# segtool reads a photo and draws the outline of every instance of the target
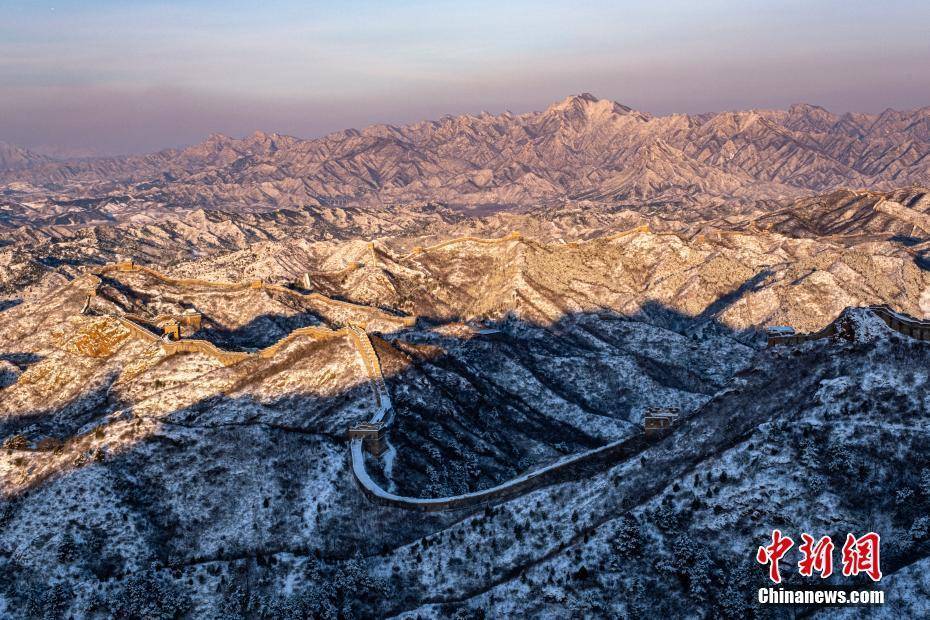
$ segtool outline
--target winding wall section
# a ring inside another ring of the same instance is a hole
[[[513,497],[549,485],[573,479],[578,473],[598,467],[603,467],[636,454],[645,447],[646,441],[642,434],[609,443],[602,447],[571,456],[488,489],[454,496],[435,498],[419,498],[396,495],[385,490],[371,478],[366,469],[362,439],[354,439],[349,443],[353,474],[362,492],[369,500],[380,504],[404,509],[426,511],[447,511],[473,509],[489,503]],[[930,321],[921,321],[894,311],[885,304],[868,307],[893,329],[905,335],[923,340],[930,340]],[[785,338],[792,343],[824,338],[840,332],[842,320],[848,309],[821,331]],[[377,374],[381,376],[380,365],[376,365]]]
[[[404,509],[424,511],[448,511],[472,509],[493,502],[525,493],[538,488],[571,479],[576,473],[585,469],[603,465],[634,454],[646,444],[642,436],[638,435],[610,443],[602,447],[564,458],[552,464],[522,475],[496,486],[479,491],[453,496],[434,498],[420,498],[397,495],[386,490],[373,480],[366,470],[364,443],[362,438],[351,438],[349,445],[352,472],[361,491],[371,502]],[[394,413],[378,357],[365,330],[350,326],[349,330],[368,375],[378,408],[368,424],[389,426],[393,421]]]
[[[412,251],[404,255],[397,257],[396,260],[407,260],[417,255],[440,249],[455,244],[469,242],[490,245],[523,239],[521,233],[514,231],[503,237],[499,238],[484,238],[469,236],[463,236],[443,241],[427,247],[415,246]]]
[[[366,373],[372,382],[379,408],[386,402],[386,411],[393,411],[377,358],[364,329],[366,321],[361,328],[350,323],[350,327],[335,330],[323,327],[311,326],[296,329],[269,346],[254,352],[227,351],[204,339],[165,340],[145,326],[156,326],[162,320],[181,318],[185,315],[160,315],[153,318],[128,313],[124,315],[109,315],[128,329],[133,336],[152,343],[159,343],[167,355],[185,352],[193,352],[208,355],[226,365],[232,365],[253,357],[268,358],[273,356],[284,346],[295,339],[309,337],[315,340],[325,340],[348,334],[353,340],[366,366]],[[87,296],[94,296],[102,282],[99,276],[110,272],[142,272],[171,285],[181,287],[209,287],[226,291],[267,290],[344,307],[372,318],[402,326],[413,326],[416,321],[416,316],[397,316],[370,307],[332,299],[317,293],[305,294],[277,285],[267,284],[260,280],[245,282],[231,282],[173,278],[156,270],[127,261],[121,263],[109,264],[90,273],[78,283]]]
[[[336,338],[350,333],[349,327],[336,330],[312,326],[295,329],[282,338],[265,348],[252,352],[231,351],[219,348],[211,342],[203,339],[193,339],[165,340],[138,323],[125,316],[109,315],[129,329],[133,336],[150,342],[159,344],[166,355],[172,355],[180,353],[199,353],[212,357],[227,366],[235,364],[251,358],[271,358],[285,345],[297,339],[308,338],[318,341]]]
[[[519,231],[513,231],[503,237],[497,238],[486,238],[470,236],[463,236],[443,241],[427,247],[416,246],[408,253],[394,258],[399,261],[407,260],[419,255],[444,248],[454,244],[469,242],[488,245],[492,245],[512,241],[521,241],[525,239]],[[649,233],[651,228],[647,225],[643,225],[622,231],[600,238],[607,241],[611,241],[636,233]],[[564,245],[573,246],[578,246],[581,241],[569,241]]]
[[[372,307],[334,299],[318,293],[305,294],[283,286],[265,283],[261,279],[244,282],[213,281],[190,278],[174,278],[156,270],[127,261],[127,262],[106,265],[93,273],[99,275],[114,272],[140,272],[166,283],[183,288],[196,287],[204,287],[233,292],[249,290],[265,290],[295,297],[299,299],[314,301],[351,311],[367,317],[367,322],[376,321],[400,327],[409,327],[415,325],[417,316],[397,316]]]
[[[348,444],[353,474],[362,493],[372,502],[403,509],[425,511],[448,511],[472,509],[570,479],[576,474],[587,469],[603,466],[636,453],[645,446],[645,438],[635,435],[558,461],[485,490],[440,498],[417,498],[390,493],[373,480],[367,471],[365,461],[364,438],[352,438]],[[298,329],[273,345],[253,354],[224,351],[206,341],[185,340],[160,342],[167,352],[198,351],[235,363],[251,356],[270,357],[288,341],[301,336],[324,338],[347,334],[354,344],[369,380],[377,408],[368,424],[387,428],[394,420],[394,411],[378,357],[365,330],[354,325],[339,330],[311,327]],[[922,321],[897,312],[885,304],[868,307],[891,328],[910,337],[930,341],[930,321]],[[772,337],[769,344],[797,344],[836,335],[840,330],[847,310],[818,332]],[[137,268],[174,283],[241,288],[266,288],[301,295],[288,289],[271,285],[213,283],[197,280],[176,280],[145,268]],[[150,341],[161,340],[148,330],[123,317],[116,317],[135,334]],[[460,240],[438,243],[439,248]],[[510,236],[499,241],[514,239]]]
[[[494,502],[520,495],[542,487],[572,479],[578,471],[608,464],[635,454],[645,445],[645,440],[639,435],[610,443],[600,448],[568,457],[550,465],[520,476],[488,489],[460,495],[436,498],[419,498],[396,495],[385,490],[369,476],[365,467],[365,458],[362,439],[352,439],[350,446],[353,474],[362,492],[369,500],[379,504],[410,510],[427,511],[448,511],[472,509]]]
[[[871,305],[867,308],[881,319],[892,329],[906,336],[925,341],[930,341],[930,321],[921,320],[893,310],[889,305]],[[769,337],[769,346],[780,345],[795,345],[814,340],[830,337],[840,333],[843,321],[850,309],[846,308],[839,316],[821,330],[811,333]]]

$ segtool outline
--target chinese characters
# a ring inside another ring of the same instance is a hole
[[[860,537],[849,532],[841,551],[842,573],[846,577],[864,574],[877,583],[882,577],[880,562],[880,536],[872,531]],[[835,546],[830,536],[826,536],[816,539],[807,533],[801,533],[802,542],[797,549],[802,553],[798,563],[799,573],[803,576],[810,577],[817,573],[823,580],[833,574],[833,554]],[[758,547],[756,558],[757,562],[763,565],[768,565],[770,580],[777,584],[782,582],[779,566],[779,562],[794,545],[794,541],[776,528],[772,532],[770,544]]]

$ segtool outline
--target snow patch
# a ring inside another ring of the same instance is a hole
[[[886,339],[891,331],[885,322],[869,309],[859,308],[854,308],[849,310],[845,313],[844,320],[852,328],[852,336],[856,342],[872,342],[879,339]]]

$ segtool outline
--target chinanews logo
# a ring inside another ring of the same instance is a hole
[[[849,591],[844,589],[789,589],[769,587],[758,589],[758,599],[759,603],[773,603],[777,604],[802,603],[833,605],[852,604],[875,604],[884,602],[884,592],[880,590]],[[880,536],[872,531],[860,536],[848,532],[840,553],[841,573],[844,577],[866,576],[877,584],[881,579]],[[816,575],[825,580],[834,574],[834,554],[835,546],[830,536],[823,536],[818,539],[807,533],[800,533],[799,556],[797,564],[799,575],[810,578]],[[775,528],[767,545],[759,546],[756,553],[756,561],[767,568],[769,578],[775,585],[782,584],[781,562],[795,545],[794,540]]]

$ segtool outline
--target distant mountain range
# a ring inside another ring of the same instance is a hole
[[[451,116],[406,126],[376,125],[360,130],[348,129],[315,140],[257,132],[241,140],[215,134],[199,145],[147,155],[60,161],[9,145],[0,145],[0,190],[81,198],[130,198],[177,208],[215,208],[256,209],[319,205],[376,204],[427,201],[466,206],[537,206],[567,200],[684,205],[792,198],[842,187],[888,189],[930,183],[930,107],[909,111],[837,115],[819,107],[799,103],[786,110],[756,110],[695,115],[653,116],[587,93],[566,98],[541,112]]]
[[[32,167],[37,167],[42,165],[52,163],[51,159],[34,151],[4,142],[0,142],[0,174],[8,173]]]

